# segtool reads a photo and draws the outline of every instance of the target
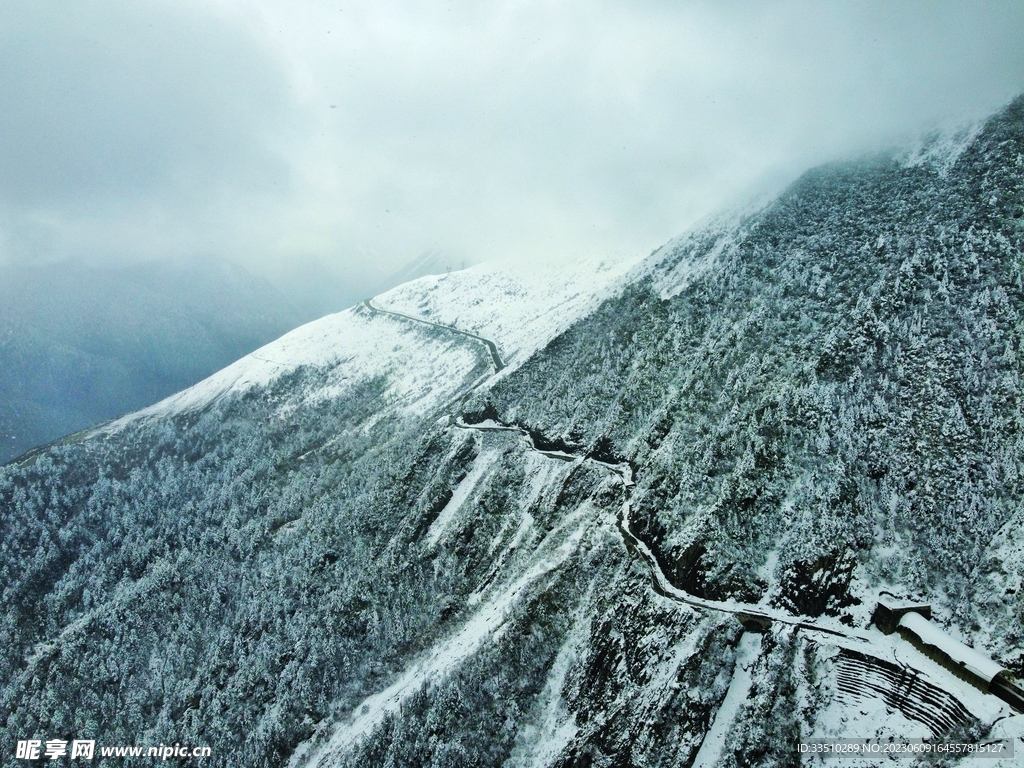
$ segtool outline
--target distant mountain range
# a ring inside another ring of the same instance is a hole
[[[95,268],[76,263],[0,269],[0,463],[32,447],[143,406],[190,385],[307,319],[263,280],[228,262],[207,260],[150,263],[116,268]]]

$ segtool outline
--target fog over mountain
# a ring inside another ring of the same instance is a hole
[[[1024,7],[1014,2],[695,2],[496,2],[484,4],[290,0],[84,0],[72,4],[43,0],[0,4],[0,262],[23,264],[72,259],[153,260],[209,252],[279,283],[319,262],[322,273],[363,284],[386,277],[416,255],[432,249],[475,263],[498,257],[548,262],[592,255],[642,255],[723,205],[760,192],[776,193],[809,166],[902,142],[942,122],[979,118],[1009,101],[1024,85]]]
[[[544,268],[491,264],[420,278],[287,334],[181,393],[0,468],[0,742],[8,751],[53,739],[95,739],[97,751],[172,744],[211,749],[200,764],[223,766],[763,766],[832,764],[833,757],[799,749],[821,739],[1015,746],[986,765],[1018,766],[1024,740],[1024,449],[1024,370],[1024,96],[984,121],[867,158],[818,166],[762,205],[714,217],[642,258],[589,260]],[[889,757],[861,754],[844,765],[889,766]],[[976,756],[943,752],[939,764],[973,766]]]
[[[0,463],[32,447],[139,408],[190,385],[308,319],[266,282],[225,261],[197,260],[96,268],[73,262],[37,267],[0,267]]]
[[[373,279],[347,279],[315,261],[306,264],[289,279],[282,275],[277,287],[237,265],[214,258],[179,259],[139,264],[95,265],[73,262],[24,267],[0,266],[0,464],[38,445],[141,408],[187,387],[297,326],[352,306],[363,298],[425,274],[442,274],[462,263],[434,251],[419,255],[396,273]]]

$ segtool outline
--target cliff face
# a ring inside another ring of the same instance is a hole
[[[174,399],[0,469],[2,619],[0,642],[0,719],[6,743],[29,738],[95,738],[108,744],[210,744],[215,765],[774,765],[795,763],[800,739],[829,736],[979,736],[1009,710],[905,645],[867,626],[879,592],[930,602],[937,622],[1021,671],[1022,513],[1020,363],[1024,221],[1024,99],[974,130],[925,142],[912,152],[813,170],[765,208],[712,222],[632,266],[592,265],[548,276],[486,267],[418,281],[291,333]],[[906,692],[897,661],[913,671],[919,687]],[[473,335],[493,342],[506,367],[497,374],[489,349]]]

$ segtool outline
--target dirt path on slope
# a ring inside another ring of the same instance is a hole
[[[367,309],[374,313],[390,315],[414,322],[438,328],[471,338],[484,344],[488,348],[496,374],[506,367],[493,341],[467,331],[461,330],[455,327],[434,322],[397,312],[374,307],[369,298],[362,302]]]

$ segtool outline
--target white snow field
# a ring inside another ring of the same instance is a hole
[[[358,383],[383,375],[389,377],[388,395],[394,407],[410,415],[422,414],[466,387],[467,379],[487,353],[467,338],[370,311],[360,305],[303,325],[189,388],[144,409],[97,428],[96,433],[115,432],[130,422],[199,410],[227,395],[265,386],[301,366],[332,370],[329,386],[305,394],[307,399],[342,396]],[[398,287],[373,299],[373,305],[475,333],[495,342],[510,369],[597,307],[607,297],[621,289],[635,260],[593,259],[551,266],[488,263],[441,276],[427,276]]]
[[[532,264],[489,263],[439,276],[427,276],[395,288],[375,298],[373,303],[382,309],[399,312],[471,332],[494,341],[510,370],[593,310],[627,283],[626,277],[639,259],[610,260],[593,258],[557,265],[540,266]]]
[[[344,396],[353,386],[378,376],[388,377],[388,395],[392,406],[411,415],[423,413],[465,387],[467,380],[482,360],[478,345],[455,335],[429,331],[423,327],[356,307],[325,317],[296,329],[189,388],[147,408],[100,427],[101,432],[114,431],[133,421],[167,416],[200,409],[227,395],[265,387],[281,376],[303,366],[331,370],[328,385],[305,393],[306,400]]]

